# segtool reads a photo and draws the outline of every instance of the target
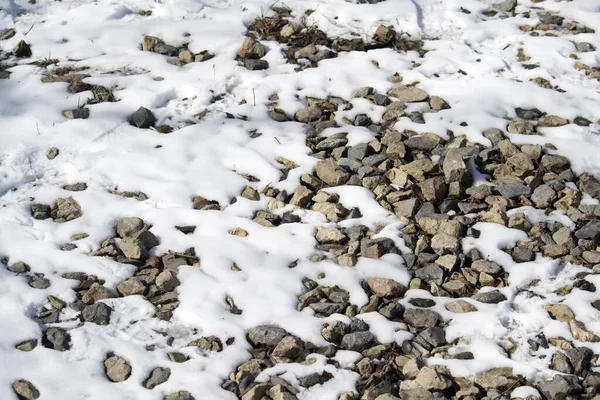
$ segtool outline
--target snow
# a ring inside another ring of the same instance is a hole
[[[311,309],[296,311],[297,296],[303,292],[301,280],[306,276],[324,285],[339,285],[350,292],[351,303],[362,306],[369,300],[359,282],[370,277],[389,277],[407,285],[411,278],[399,255],[389,255],[377,260],[361,259],[354,268],[307,260],[314,251],[314,229],[325,221],[309,212],[298,211],[308,223],[265,228],[247,219],[268,204],[265,197],[254,203],[238,196],[247,182],[240,174],[255,175],[259,192],[268,185],[292,192],[302,174],[312,171],[316,160],[308,156],[303,125],[294,122],[276,123],[266,115],[268,98],[277,92],[280,106],[289,116],[301,108],[304,96],[350,98],[356,89],[368,85],[383,93],[394,85],[385,79],[396,72],[432,95],[442,96],[453,109],[425,116],[426,125],[403,119],[395,128],[427,132],[465,134],[469,141],[489,144],[480,132],[492,127],[504,128],[515,107],[533,107],[570,119],[581,116],[596,122],[600,119],[600,86],[573,69],[574,37],[525,37],[517,26],[531,21],[515,18],[481,21],[476,13],[492,1],[390,0],[374,5],[362,5],[340,0],[285,1],[296,17],[314,9],[308,20],[331,36],[356,34],[367,39],[381,22],[425,40],[428,52],[420,66],[413,67],[418,55],[383,49],[345,54],[298,73],[285,61],[279,44],[268,41],[270,69],[253,73],[233,60],[250,22],[273,4],[265,0],[168,0],[27,1],[0,0],[0,30],[16,27],[18,35],[0,43],[0,49],[10,52],[20,39],[32,44],[33,59],[58,58],[61,66],[87,67],[88,82],[113,87],[119,102],[95,104],[88,120],[64,120],[62,111],[77,107],[90,93],[68,94],[65,83],[41,84],[42,68],[23,63],[11,69],[11,79],[0,80],[0,251],[10,262],[23,261],[52,282],[47,290],[31,290],[24,278],[0,268],[0,399],[13,399],[10,382],[25,377],[36,385],[44,399],[161,399],[167,393],[184,389],[203,399],[230,399],[236,396],[220,388],[221,381],[250,357],[245,331],[258,324],[273,323],[314,344],[326,344],[319,332],[323,321],[313,318]],[[476,356],[472,361],[434,359],[429,362],[448,365],[456,375],[469,376],[494,366],[509,366],[528,376],[550,373],[546,364],[523,353],[509,358],[501,345],[509,339],[525,342],[542,331],[549,336],[571,337],[567,325],[551,319],[540,307],[552,302],[552,291],[572,280],[580,268],[539,257],[535,261],[516,265],[502,249],[528,237],[522,231],[479,222],[480,237],[463,240],[464,252],[476,247],[484,257],[497,262],[509,273],[510,288],[501,289],[509,300],[497,305],[476,304],[478,312],[454,315],[443,307],[451,299],[437,298],[435,309],[448,323],[447,340]],[[202,265],[180,269],[179,305],[170,324],[153,318],[154,307],[140,296],[105,300],[114,310],[110,326],[69,323],[73,346],[69,352],[55,352],[40,345],[30,353],[15,350],[16,343],[42,335],[34,314],[49,294],[73,302],[75,281],[61,278],[64,272],[84,271],[103,279],[110,290],[132,274],[136,268],[87,254],[113,233],[116,219],[134,215],[150,223],[160,242],[153,255],[194,247]],[[515,143],[552,144],[571,161],[574,171],[600,174],[600,124],[583,127],[571,125],[543,129],[543,136],[510,136]],[[327,364],[324,356],[313,355],[311,365],[279,364],[263,372],[258,380],[279,374],[297,386],[297,377],[328,370],[335,378],[298,394],[301,399],[335,399],[343,392],[354,390],[357,374],[343,368],[357,361],[356,353],[338,351],[339,369]],[[386,226],[379,235],[392,238],[401,248],[398,219],[377,204],[370,192],[360,187],[329,188],[346,208],[359,207],[363,217],[340,225]],[[167,63],[164,56],[138,50],[144,34],[156,35],[172,45],[187,43],[193,52],[208,50],[217,55],[211,61],[178,67]],[[64,224],[31,219],[29,207],[32,202],[51,203],[70,194],[80,203],[84,216]],[[539,3],[600,32],[600,10],[596,0]],[[374,312],[361,315],[381,342],[401,342],[411,337],[403,324],[391,322]],[[594,294],[575,289],[564,301],[591,331],[600,332],[597,311],[590,306]],[[159,120],[182,128],[168,135],[132,127],[125,121],[140,106],[151,108]],[[102,362],[110,350],[132,363],[132,377],[116,385],[105,380]],[[210,335],[236,341],[219,353],[204,353],[185,347],[193,338]],[[140,384],[156,366],[168,366],[172,372],[169,381],[149,391]],[[378,119],[384,109],[354,98],[352,111],[336,114],[338,119],[364,113]],[[197,194],[219,202],[224,211],[199,211],[191,209],[191,198]],[[531,221],[552,220],[572,226],[567,217],[558,214],[547,216],[530,208],[524,210]],[[363,128],[346,128],[350,145],[373,139],[372,133]],[[545,300],[519,296],[519,290],[540,279],[536,290],[550,296]],[[520,46],[540,68],[526,71],[515,59]],[[565,90],[563,94],[539,88],[528,80],[540,76]],[[113,190],[144,192],[150,199],[141,202],[108,193]],[[169,363],[166,353],[179,348],[192,358],[184,364]],[[59,250],[74,233],[88,233],[73,252]],[[278,155],[298,164],[282,182]],[[235,316],[227,311],[226,296],[232,296],[244,313]],[[580,54],[580,62],[592,65],[600,62],[598,52]],[[83,181],[89,188],[81,192],[64,191],[62,185]],[[514,399],[537,393],[534,388],[522,387],[511,392]],[[173,228],[177,225],[196,225],[196,232],[187,236]],[[185,127],[187,121],[206,109],[209,114],[199,123]],[[600,47],[600,33],[577,36]],[[238,226],[250,233],[245,239],[227,233]],[[48,160],[45,153],[54,146],[61,150],[57,159]],[[224,112],[248,116],[248,121],[225,118]],[[410,291],[406,297],[432,297],[427,293]],[[247,133],[256,128],[263,135],[252,140]],[[152,10],[150,18],[137,15],[139,10]],[[211,104],[211,98],[221,93],[224,99]],[[460,13],[459,7],[470,8],[473,14]],[[243,271],[230,270],[234,261]],[[600,285],[598,277],[586,278]]]

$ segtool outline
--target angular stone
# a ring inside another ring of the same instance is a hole
[[[130,365],[124,358],[114,355],[107,358],[104,362],[105,369],[105,373],[108,379],[112,382],[116,383],[126,381],[130,377],[132,370]]]
[[[116,227],[117,235],[121,238],[123,238],[131,236],[137,232],[141,231],[145,225],[143,220],[139,218],[135,217],[127,217],[119,220]]]
[[[140,278],[135,276],[128,279],[118,285],[117,288],[118,293],[123,296],[142,295],[146,293],[146,287]]]
[[[405,310],[403,318],[406,323],[416,328],[430,328],[436,326],[441,320],[439,314],[434,311],[426,309],[416,308],[412,308]]]
[[[295,118],[297,122],[307,123],[317,121],[322,115],[321,109],[316,106],[310,106],[300,110],[295,114]]]
[[[70,336],[65,329],[58,327],[51,327],[46,330],[43,334],[42,341],[42,345],[47,348],[50,348],[57,351],[66,351],[70,349]]]
[[[359,352],[371,347],[374,342],[375,344],[375,336],[371,332],[367,331],[362,331],[358,332],[350,333],[344,336],[341,342],[340,347],[346,350],[355,351]]]
[[[448,191],[448,186],[445,181],[443,177],[434,177],[421,182],[418,186],[425,200],[431,202],[435,203],[439,202],[444,199]]]
[[[112,310],[109,306],[101,302],[94,303],[96,304],[86,306],[83,310],[82,317],[85,322],[89,322],[94,323],[100,325],[108,325],[110,322],[110,317]]]
[[[157,121],[153,113],[148,109],[144,107],[140,107],[131,115],[129,120],[130,124],[138,128],[143,129],[147,129],[153,126]]]
[[[175,273],[168,269],[166,269],[158,275],[156,279],[156,285],[161,289],[167,292],[173,291],[180,283]]]
[[[406,286],[403,285],[391,279],[383,278],[372,278],[367,280],[367,285],[372,292],[377,296],[381,298],[391,299],[398,298],[402,297],[407,290]]]
[[[317,163],[316,168],[316,173],[317,177],[330,186],[337,186],[342,185],[347,182],[350,177],[350,175],[340,169],[337,164],[333,158],[328,159]]]
[[[254,39],[250,37],[246,37],[239,50],[238,51],[238,56],[243,59],[260,59],[266,55],[266,47],[262,44]]]
[[[161,384],[166,382],[169,379],[171,372],[170,368],[156,367],[151,372],[148,378],[144,381],[143,386],[147,389],[152,389]]]
[[[275,347],[284,337],[288,335],[286,331],[279,327],[272,325],[261,325],[250,329],[248,333],[248,339],[251,344],[256,347],[262,346],[271,347]]]
[[[290,204],[295,206],[302,207],[302,208],[307,207],[310,203],[314,195],[314,192],[304,186],[299,186],[294,193],[290,201]]]
[[[509,123],[506,130],[510,133],[515,134],[531,135],[535,134],[535,128],[533,124],[529,121],[523,120],[516,120]]]

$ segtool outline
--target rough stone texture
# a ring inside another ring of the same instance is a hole
[[[396,298],[402,297],[407,290],[406,286],[403,285],[393,280],[385,278],[372,278],[367,281],[367,285],[372,292],[379,297],[391,299]]]
[[[13,382],[12,386],[13,390],[19,397],[19,399],[26,400],[34,400],[40,398],[40,393],[38,389],[29,381],[22,379],[20,379]]]
[[[248,335],[248,340],[252,345],[257,347],[262,346],[273,347],[277,345],[287,334],[285,330],[279,327],[271,325],[260,325],[249,330]]]
[[[114,355],[107,358],[104,362],[105,369],[105,373],[108,379],[112,382],[118,383],[119,382],[123,382],[129,378],[131,374],[132,370],[130,365],[124,358]]]
[[[147,379],[144,381],[143,386],[147,389],[153,389],[157,386],[161,384],[166,382],[169,378],[171,374],[170,368],[156,367],[151,372]]]
[[[343,349],[347,350],[356,351],[362,351],[366,349],[372,345],[375,341],[375,336],[368,331],[362,331],[360,332],[356,332],[350,333],[345,335],[342,340],[340,345]]]
[[[83,309],[82,316],[84,321],[94,323],[100,325],[108,325],[110,321],[110,317],[112,310],[108,305],[104,303],[99,302],[92,305],[87,306]]]
[[[139,107],[130,117],[130,124],[138,128],[147,129],[153,126],[157,121],[153,113],[148,109],[144,107]]]

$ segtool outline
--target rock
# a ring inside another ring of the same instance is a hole
[[[552,317],[559,321],[567,323],[575,318],[574,314],[568,306],[564,304],[550,304],[542,307],[549,312]]]
[[[112,310],[109,306],[101,302],[94,303],[96,304],[86,306],[83,310],[82,315],[84,321],[94,323],[100,325],[108,325],[110,321],[110,317]]]
[[[55,219],[63,219],[67,221],[73,220],[82,216],[82,212],[80,206],[74,198],[70,197],[66,198],[58,198],[56,202],[56,208],[52,212],[52,217]]]
[[[428,348],[436,348],[442,346],[446,344],[445,333],[443,328],[435,326],[435,327],[427,328],[420,333],[417,338],[418,342]]]
[[[163,400],[195,400],[195,399],[190,392],[186,391],[178,391],[169,394],[165,396]]]
[[[80,108],[69,110],[67,110],[63,112],[64,117],[68,119],[85,119],[89,118],[90,114],[90,109],[86,107],[78,107]]]
[[[339,321],[333,321],[325,325],[321,331],[321,334],[325,340],[332,343],[339,344],[344,336],[347,332],[347,326],[343,322]]]
[[[404,103],[419,102],[427,100],[429,96],[425,91],[416,87],[408,87],[401,85],[390,89],[387,93],[389,96],[397,98],[400,101]]]
[[[517,5],[517,0],[507,0],[496,3],[493,4],[493,8],[503,12],[513,12],[515,9]]]
[[[7,267],[8,270],[14,273],[25,273],[30,271],[30,266],[23,262],[19,261],[18,261]]]
[[[550,380],[538,383],[537,387],[542,394],[548,399],[563,399],[569,395],[576,395],[582,391],[582,387],[579,383],[578,377],[573,375],[556,375]]]
[[[530,122],[525,120],[516,120],[509,123],[506,130],[510,133],[516,134],[531,135],[535,134],[535,129],[534,125]]]
[[[147,129],[153,126],[157,121],[153,113],[148,109],[144,107],[139,107],[136,112],[131,115],[129,120],[130,124],[141,129]]]
[[[506,300],[505,296],[497,290],[491,290],[493,291],[480,292],[472,296],[471,298],[482,303],[491,304],[496,304]]]
[[[469,303],[464,300],[456,300],[447,304],[446,307],[447,310],[456,313],[466,313],[473,312],[477,311],[477,308],[470,303]]]
[[[255,59],[246,59],[248,60],[244,60],[244,66],[249,70],[254,71],[265,70],[269,68],[269,65],[268,61],[260,59],[259,60]]]
[[[265,383],[259,383],[254,386],[241,396],[241,400],[262,400],[266,394],[268,389],[269,389],[269,385]]]
[[[437,285],[442,285],[444,277],[444,271],[438,266],[434,264],[429,264],[424,267],[420,268],[415,271],[415,276],[421,279],[426,282],[433,283]]]
[[[260,200],[260,194],[257,190],[250,186],[245,186],[241,194],[241,197],[245,198],[252,201],[256,201]]]
[[[531,196],[531,199],[538,208],[546,208],[551,206],[559,197],[549,184],[545,184],[537,187],[533,192]]]
[[[585,239],[592,240],[597,242],[600,241],[600,220],[592,220],[579,229],[575,233],[575,237],[579,239]]]
[[[515,110],[517,117],[526,120],[537,120],[542,117],[543,113],[539,110],[536,108],[529,109],[525,109],[517,107]]]
[[[304,343],[296,337],[290,336],[286,336],[276,345],[271,354],[273,358],[279,362],[290,362],[296,359],[301,353],[304,349]]]
[[[82,297],[83,303],[88,304],[92,304],[100,300],[108,299],[114,296],[103,286],[95,281],[85,293]]]
[[[297,399],[297,397],[286,390],[284,386],[280,384],[278,384],[269,389],[268,394],[271,400],[292,400]]]
[[[367,285],[372,292],[377,296],[383,298],[390,299],[399,298],[403,296],[407,289],[405,286],[391,279],[383,278],[372,278],[367,280]]]
[[[434,177],[421,182],[418,186],[424,199],[429,202],[438,203],[444,199],[448,191],[448,186],[445,181],[443,177]]]
[[[31,57],[32,53],[31,48],[31,46],[23,40],[20,40],[17,44],[15,48],[13,50],[13,55],[18,58],[24,58]]]
[[[320,108],[316,106],[308,106],[296,112],[295,117],[296,121],[304,123],[307,123],[316,121],[322,116],[322,112]]]
[[[308,306],[314,310],[316,314],[323,316],[329,316],[333,314],[343,314],[347,307],[347,304],[341,304],[329,302],[320,302],[316,303],[313,303]]]
[[[441,142],[441,138],[437,135],[429,132],[426,132],[421,135],[416,136],[412,136],[403,143],[408,147],[414,150],[427,151],[431,151]]]
[[[498,184],[496,188],[501,195],[505,198],[509,199],[521,196],[528,196],[531,192],[531,188],[520,181],[514,181],[504,181]]]
[[[14,347],[17,349],[21,351],[29,352],[36,348],[38,344],[38,340],[36,339],[29,339],[19,343]]]
[[[143,230],[136,233],[131,236],[123,238],[118,244],[118,247],[127,259],[138,260],[148,259],[148,251],[159,244],[155,235],[151,231]]]
[[[562,373],[571,374],[573,373],[573,368],[568,358],[564,353],[560,352],[556,352],[552,358],[550,367],[555,370]]]
[[[503,390],[509,390],[516,381],[511,368],[495,368],[484,372],[480,373],[475,376],[474,382],[481,387],[486,390],[494,389]]]
[[[13,382],[12,386],[13,390],[20,400],[34,400],[40,398],[40,392],[32,383],[27,380],[20,379]]]
[[[347,182],[350,177],[350,175],[340,169],[337,164],[333,158],[328,159],[323,161],[318,162],[316,166],[316,173],[317,177],[330,186],[337,186],[342,185]]]
[[[568,321],[569,326],[572,334],[575,339],[584,342],[600,342],[600,338],[586,328],[585,324],[579,321],[573,319]]]
[[[543,118],[538,124],[538,126],[547,127],[558,127],[563,126],[569,124],[569,120],[559,117],[555,115],[548,115]]]
[[[202,62],[207,61],[215,57],[215,54],[207,50],[204,50],[194,56],[194,61],[197,62]]]
[[[419,388],[431,390],[444,390],[450,388],[452,385],[452,381],[445,375],[441,374],[435,366],[429,367],[426,366],[420,369],[414,381],[405,381],[400,384],[401,389],[406,390]]]
[[[187,345],[189,346],[196,347],[201,350],[208,351],[219,352],[223,350],[223,345],[220,339],[214,335],[212,336],[202,337],[198,339],[194,340]]]
[[[348,239],[346,235],[344,235],[340,229],[331,227],[318,227],[317,232],[315,238],[320,243],[327,243],[344,244]]]
[[[340,347],[346,350],[355,351],[360,352],[370,347],[375,341],[375,336],[371,332],[367,331],[360,331],[347,334],[344,336],[341,342]]]
[[[54,159],[58,156],[59,152],[59,149],[55,147],[51,147],[47,152],[46,156],[49,160],[53,160]]]
[[[266,47],[262,44],[254,39],[250,37],[246,37],[239,50],[238,51],[238,56],[243,59],[260,59],[266,55]]]
[[[432,110],[439,111],[446,109],[450,109],[450,107],[444,99],[438,96],[432,96],[430,99],[429,103]]]
[[[3,30],[0,34],[0,40],[6,40],[10,39],[16,35],[16,31],[14,28],[10,28],[10,29]]]
[[[43,334],[42,341],[42,346],[58,351],[66,351],[70,349],[70,336],[65,329],[58,327],[51,327],[46,330]]]
[[[497,146],[501,141],[505,139],[505,136],[503,131],[497,128],[490,128],[483,132],[483,136],[489,140],[491,141],[493,146]]]
[[[426,309],[418,308],[412,308],[405,310],[403,318],[406,323],[416,328],[430,328],[436,326],[441,319],[438,313],[434,311]]]
[[[117,288],[118,293],[122,295],[122,296],[143,295],[146,293],[146,287],[140,278],[134,276],[134,277],[126,280],[118,285]]]
[[[437,233],[431,240],[431,247],[436,253],[440,255],[447,254],[454,254],[459,250],[460,244],[458,238],[452,236],[445,233]]]
[[[166,269],[158,275],[156,279],[156,285],[161,289],[167,292],[173,291],[180,283],[176,275],[170,269]]]
[[[135,217],[127,217],[119,220],[116,229],[117,235],[121,238],[129,237],[142,230],[145,226],[144,222],[142,219]]]
[[[256,347],[264,346],[269,347],[275,347],[284,337],[288,335],[286,331],[279,327],[272,325],[261,325],[250,329],[248,333],[248,339],[251,344]]]
[[[170,368],[162,367],[155,367],[151,372],[148,378],[144,381],[143,386],[147,389],[152,389],[161,384],[165,382],[169,379],[171,372]]]
[[[593,176],[588,173],[583,173],[579,178],[577,183],[582,192],[587,194],[596,199],[600,199],[600,182]]]
[[[126,381],[131,375],[132,369],[129,363],[123,358],[115,355],[110,355],[104,362],[105,369],[105,373],[107,377],[110,381],[115,383],[122,382]]]
[[[294,58],[296,59],[309,58],[315,54],[316,54],[318,50],[314,44],[310,44],[298,50],[294,53]]]
[[[304,208],[308,206],[312,200],[315,193],[306,187],[301,185],[296,190],[290,201],[290,204],[295,206]]]
[[[576,47],[579,52],[590,52],[595,51],[595,48],[591,43],[587,42],[580,42],[576,44]]]
[[[589,371],[592,359],[594,356],[594,352],[590,349],[586,347],[577,348],[565,350],[566,355],[570,362],[576,375],[582,375],[585,371]]]
[[[486,273],[490,275],[499,275],[503,270],[501,266],[495,262],[482,259],[472,262],[471,268],[476,271],[482,273]]]
[[[453,182],[459,182],[469,186],[472,180],[469,173],[463,160],[463,153],[461,149],[455,148],[450,148],[446,154],[443,163],[443,171],[445,176],[448,183]]]

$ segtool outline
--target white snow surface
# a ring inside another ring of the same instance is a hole
[[[23,261],[52,282],[47,290],[31,290],[24,278],[0,268],[0,399],[14,399],[10,383],[23,377],[34,383],[45,399],[161,399],[167,393],[186,389],[199,399],[231,399],[236,397],[219,387],[223,379],[250,356],[245,330],[262,323],[277,324],[308,342],[326,344],[320,334],[322,323],[309,309],[295,310],[303,276],[349,290],[352,304],[365,305],[368,299],[359,282],[368,277],[388,277],[408,285],[410,278],[400,256],[390,255],[378,260],[361,259],[353,269],[325,261],[312,263],[315,227],[325,223],[325,219],[303,214],[306,223],[265,228],[249,220],[255,211],[266,207],[266,197],[255,203],[238,196],[247,182],[239,173],[258,177],[258,191],[269,185],[293,192],[301,175],[311,171],[317,161],[309,156],[303,123],[276,123],[266,115],[268,98],[277,92],[280,107],[290,115],[301,108],[304,96],[349,98],[358,87],[371,86],[382,93],[394,85],[385,79],[396,72],[433,95],[442,96],[453,108],[425,116],[426,125],[403,119],[395,127],[444,135],[448,128],[474,142],[490,144],[480,133],[490,127],[504,128],[515,107],[535,108],[570,119],[581,116],[595,122],[600,119],[600,83],[573,69],[574,37],[531,37],[518,29],[527,19],[509,18],[486,22],[459,11],[460,6],[476,11],[492,4],[487,0],[388,0],[373,6],[339,0],[285,1],[297,19],[308,9],[315,10],[307,19],[332,37],[354,33],[367,39],[382,22],[424,40],[429,51],[417,67],[417,53],[401,53],[388,49],[349,53],[319,63],[318,67],[296,73],[281,54],[279,43],[267,42],[268,71],[248,71],[233,60],[250,22],[258,15],[270,12],[271,0],[96,0],[36,1],[0,0],[0,30],[16,28],[17,36],[0,42],[0,48],[9,53],[22,38],[32,45],[33,59],[58,58],[60,65],[89,66],[87,82],[114,87],[118,102],[93,105],[89,120],[65,120],[61,113],[85,101],[86,93],[68,94],[65,83],[41,84],[42,69],[23,60],[0,85],[0,253],[12,262]],[[443,308],[452,299],[434,298],[424,291],[409,291],[406,296],[431,297],[447,324],[447,341],[458,339],[457,351],[473,351],[475,360],[429,360],[449,365],[455,374],[469,376],[495,366],[510,366],[525,375],[550,374],[547,364],[524,353],[509,357],[503,347],[509,341],[527,342],[541,331],[571,338],[567,325],[551,319],[540,307],[554,300],[553,291],[569,282],[582,268],[543,258],[518,266],[501,249],[527,235],[498,225],[480,223],[481,238],[464,240],[464,252],[474,247],[509,271],[511,286],[502,290],[509,300],[497,305],[477,304],[478,312],[456,315]],[[161,243],[152,254],[195,248],[201,267],[185,267],[180,270],[179,305],[169,323],[152,318],[154,306],[138,295],[104,301],[116,310],[108,327],[88,323],[70,330],[72,350],[60,353],[40,346],[31,352],[17,351],[14,344],[42,335],[34,314],[50,294],[68,302],[75,300],[74,281],[61,278],[62,273],[82,271],[105,280],[109,290],[133,274],[134,267],[87,255],[113,233],[117,219],[134,215],[148,222]],[[600,124],[585,127],[572,125],[544,129],[542,136],[511,136],[516,143],[551,143],[571,161],[574,171],[600,174]],[[352,391],[358,375],[342,368],[358,360],[353,352],[338,352],[338,370],[316,354],[312,365],[280,364],[262,373],[258,380],[280,373],[293,384],[302,376],[327,369],[335,377],[327,383],[302,390],[299,399],[336,399],[341,392]],[[359,207],[364,217],[351,223],[388,226],[380,234],[400,241],[396,217],[379,206],[365,188],[333,188],[347,207]],[[187,43],[193,52],[209,50],[217,55],[212,60],[179,67],[166,63],[166,57],[139,49],[144,34],[158,36],[171,45]],[[600,4],[593,0],[545,1],[534,6],[556,11],[600,32]],[[51,204],[58,198],[72,196],[82,205],[83,217],[64,224],[32,219],[31,202]],[[194,338],[211,335],[236,341],[222,352],[206,354],[184,348],[191,359],[183,364],[170,363],[165,353],[180,349]],[[412,337],[403,326],[374,313],[361,315],[381,342],[402,341]],[[151,109],[159,120],[182,128],[168,135],[132,127],[126,120],[140,105]],[[574,290],[566,301],[589,330],[600,334],[600,316],[590,305],[589,292]],[[115,384],[105,379],[102,361],[110,350],[129,360],[134,370],[126,382]],[[150,391],[140,384],[156,366],[171,367],[171,379]],[[191,198],[197,194],[218,201],[224,211],[199,211],[191,209]],[[384,108],[356,100],[349,116],[361,113],[380,116]],[[108,193],[113,189],[145,192],[150,199],[141,202]],[[277,155],[294,161],[298,166],[281,182]],[[541,67],[526,71],[516,60],[519,46]],[[88,234],[70,253],[59,249],[75,232]],[[371,140],[372,134],[366,129],[352,128],[349,144]],[[528,80],[540,75],[566,92],[544,90]],[[519,291],[532,280],[541,280],[536,289],[543,296],[526,298]],[[244,312],[238,316],[228,312],[224,298],[230,295]],[[89,184],[86,191],[70,193],[60,187],[80,181]],[[578,53],[583,64],[598,65],[600,54]],[[197,225],[194,235],[185,235],[173,228],[177,225]],[[599,48],[600,33],[577,35]],[[185,122],[206,109],[209,114],[198,123],[186,126]],[[235,226],[250,232],[246,239],[228,234]],[[530,395],[535,389],[524,387],[513,391],[513,397]],[[45,153],[55,145],[61,152],[55,160],[48,160]],[[225,112],[248,116],[248,121],[225,118]],[[258,129],[263,135],[251,140],[248,131]],[[223,93],[223,99],[211,105],[211,96]],[[139,10],[152,10],[150,18],[137,15]],[[600,344],[586,344],[599,353]],[[299,260],[297,268],[287,268],[292,261]],[[230,270],[234,261],[243,271]]]

